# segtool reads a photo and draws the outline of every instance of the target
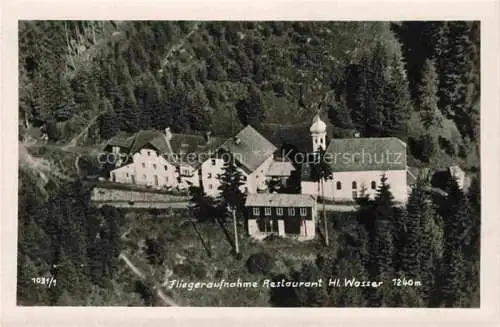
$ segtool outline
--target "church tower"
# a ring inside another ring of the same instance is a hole
[[[311,125],[310,130],[311,135],[313,144],[313,152],[317,152],[320,147],[324,150],[326,150],[326,125],[321,119],[318,114],[316,114]]]

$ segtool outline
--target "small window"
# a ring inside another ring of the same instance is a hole
[[[144,173],[143,176],[144,181],[147,177]]]
[[[208,173],[207,176],[207,178],[212,178],[212,173]]]
[[[352,197],[353,199],[357,199],[358,195],[356,190],[355,190],[353,191],[352,192]]]
[[[216,165],[216,161],[217,160],[213,159],[212,158],[211,163],[214,167]]]
[[[342,188],[341,183],[340,181],[337,181],[336,185],[336,189],[339,190],[341,190],[341,186]]]
[[[168,175],[165,179],[168,184],[169,180]]]
[[[128,178],[129,177],[129,173],[126,173],[126,177]]]
[[[352,183],[352,189],[357,189],[357,184],[354,180]]]
[[[300,215],[302,216],[306,216],[307,214],[307,209],[305,208],[300,208]]]
[[[293,208],[289,208],[288,211],[288,215],[290,216],[294,216],[295,214],[295,209]]]
[[[258,216],[260,215],[260,208],[253,208],[253,215]]]
[[[116,177],[115,173],[113,173],[111,174],[112,178],[112,181],[115,182],[116,181]]]
[[[145,167],[145,163],[143,161],[142,166],[144,169]]]
[[[283,214],[283,208],[278,208],[277,207],[276,212],[278,216],[282,216]]]
[[[320,143],[323,144],[323,139],[320,139]]]
[[[155,164],[153,164],[153,169],[156,169],[157,167],[157,165]]]
[[[150,156],[151,152],[149,151],[147,151],[147,155]]]
[[[209,184],[208,187],[209,189],[213,189],[213,185],[211,184]]]
[[[168,170],[168,166],[166,165],[164,165],[164,170],[167,171]]]
[[[376,189],[376,183],[377,182],[373,181],[371,183],[371,189]]]
[[[270,216],[271,214],[271,208],[265,208],[265,214],[266,216]]]
[[[315,143],[317,144],[318,143],[318,139],[315,139]]]

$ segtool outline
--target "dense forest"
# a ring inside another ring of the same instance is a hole
[[[162,130],[167,126],[180,133],[201,133],[207,131],[223,136],[231,135],[244,125],[293,125],[308,121],[318,110],[347,135],[354,130],[365,136],[398,136],[409,144],[410,165],[440,167],[450,162],[459,164],[475,176],[467,195],[451,181],[445,198],[431,198],[418,185],[405,209],[394,207],[389,189],[381,188],[376,200],[361,204],[351,231],[341,234],[317,262],[298,271],[284,272],[286,279],[349,274],[374,278],[403,275],[428,282],[416,294],[384,289],[374,293],[357,290],[343,294],[330,292],[270,294],[270,305],[403,306],[477,306],[479,302],[479,161],[480,27],[478,22],[202,22],[21,21],[19,25],[19,99],[20,137],[37,127],[45,128],[51,145],[66,144],[88,126],[87,146],[94,146],[122,131],[129,132],[152,128]],[[90,185],[78,180],[41,182],[35,172],[22,168],[19,177],[18,302],[25,305],[142,305],[151,299],[151,289],[114,278],[119,266],[117,256],[122,247],[118,230],[124,223],[125,212],[106,207],[99,209],[90,206]],[[30,280],[42,271],[56,276],[59,287],[41,288]]]

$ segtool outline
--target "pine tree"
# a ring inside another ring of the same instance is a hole
[[[370,277],[374,280],[385,280],[391,278],[393,270],[394,246],[396,237],[395,234],[395,223],[394,198],[387,183],[387,179],[384,174],[381,178],[381,185],[378,190],[373,203],[374,215],[374,228],[371,239],[369,269]],[[386,305],[390,300],[390,296],[387,288],[373,289],[369,294],[369,302],[371,306],[377,306]]]
[[[219,198],[220,208],[227,210],[231,213],[234,227],[235,247],[235,253],[239,256],[238,234],[237,227],[237,212],[243,212],[246,195],[240,190],[240,186],[244,185],[242,173],[240,171],[237,167],[234,158],[231,153],[225,153],[224,164],[222,168],[223,173],[218,176],[220,183],[218,189],[220,192]]]
[[[236,106],[238,114],[240,120],[243,125],[251,125],[255,127],[258,127],[264,118],[264,109],[263,104],[262,95],[259,88],[253,84],[249,84],[247,92],[248,93],[247,98],[239,101]]]
[[[216,218],[218,218],[219,214],[217,210],[216,204],[212,197],[205,195],[201,187],[193,187],[190,189],[190,193],[192,196],[190,200],[190,209],[194,217],[199,221],[215,221]]]
[[[224,208],[228,208],[239,210],[243,210],[244,207],[245,195],[240,188],[244,184],[243,180],[243,176],[241,172],[238,168],[233,155],[229,153],[225,153],[224,164],[222,168],[222,174],[218,176],[220,183],[218,190],[220,191],[219,202]]]
[[[350,112],[347,106],[344,96],[337,98],[335,94],[333,94],[327,98],[326,109],[328,113],[328,117],[330,121],[335,122],[335,125],[344,128],[349,129],[353,128],[353,124]]]
[[[473,43],[471,39],[472,33],[472,25],[468,22],[459,21],[447,23],[443,33],[446,40],[440,48],[438,60],[438,71],[440,75],[439,102],[439,107],[446,116],[454,119],[461,133],[472,136],[472,124],[470,110],[472,109],[475,98],[478,94],[478,90],[474,90],[475,80],[478,72],[473,59],[475,51]]]
[[[385,84],[386,91],[384,95],[384,104],[382,116],[384,120],[381,133],[382,136],[393,136],[398,135],[403,137],[406,136],[406,126],[410,113],[411,104],[408,80],[406,74],[403,60],[395,55],[391,60],[388,66],[390,74],[386,79]]]
[[[392,276],[393,260],[392,260],[394,251],[393,244],[393,236],[391,233],[391,226],[389,221],[385,219],[376,219],[375,223],[372,240],[370,248],[370,263],[369,270],[371,280],[386,281],[393,277]],[[369,292],[368,297],[370,306],[383,306],[390,299],[385,289],[374,289]]]
[[[451,178],[446,189],[448,194],[443,209],[445,221],[444,226],[444,239],[443,260],[441,280],[442,285],[441,290],[441,299],[443,304],[447,307],[462,306],[464,301],[467,296],[466,287],[463,282],[466,277],[467,264],[466,253],[466,245],[470,244],[471,232],[470,228],[471,212],[470,206],[466,197],[458,185],[457,181],[453,178]]]
[[[401,252],[401,267],[406,276],[415,280],[420,280],[421,268],[422,264],[421,261],[422,257],[421,254],[424,247],[429,245],[423,243],[424,236],[423,233],[423,228],[424,212],[427,205],[427,198],[423,186],[423,182],[419,180],[411,192],[408,201],[406,210],[407,210],[408,217],[406,226],[406,239]]]
[[[389,127],[399,123],[395,121],[391,122],[392,117],[389,114],[395,117],[398,112],[391,113],[398,100],[398,96],[395,84],[389,85],[388,67],[390,63],[388,55],[382,44],[377,44],[371,54],[365,54],[361,59],[359,65],[354,65],[348,66],[345,79],[346,95],[346,103],[351,112],[352,119],[355,127],[359,129],[364,136],[380,136],[386,134],[385,130]]]
[[[119,127],[116,123],[117,117],[116,113],[112,110],[112,106],[109,100],[105,99],[100,103],[99,108],[100,112],[104,112],[99,118],[99,134],[101,138],[105,139],[109,139],[114,136],[119,132]]]
[[[434,62],[434,61],[428,59],[424,63],[421,80],[418,86],[418,106],[423,124],[424,128],[428,129],[432,126],[436,125],[440,127],[443,125],[439,114],[438,101],[439,101],[438,94],[438,77]]]
[[[375,221],[380,220],[386,220],[389,222],[393,223],[395,219],[394,202],[394,197],[390,190],[390,186],[387,182],[387,178],[384,174],[381,178],[381,184],[374,199]],[[391,230],[393,229],[391,226]]]

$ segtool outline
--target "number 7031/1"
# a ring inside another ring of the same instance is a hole
[[[56,286],[56,279],[52,276],[48,277],[35,277],[31,278],[32,282],[35,284],[41,285],[45,285],[49,287],[54,286]]]

